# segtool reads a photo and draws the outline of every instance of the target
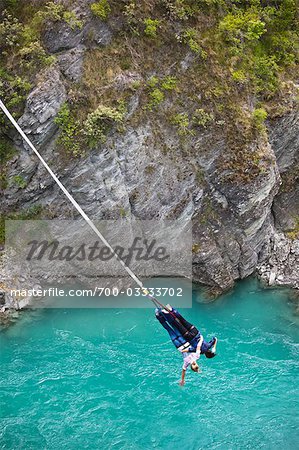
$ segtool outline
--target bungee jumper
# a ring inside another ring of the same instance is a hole
[[[180,313],[169,305],[164,308],[160,306],[156,308],[155,313],[156,317],[161,324],[168,332],[171,340],[175,346],[181,353],[183,357],[183,364],[180,385],[184,385],[185,381],[185,374],[189,365],[194,372],[199,372],[199,368],[197,361],[202,353],[208,358],[212,358],[216,356],[217,337],[213,337],[209,342],[206,342],[198,329],[182,317]]]

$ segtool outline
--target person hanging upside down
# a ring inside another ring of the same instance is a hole
[[[209,342],[206,342],[198,329],[183,318],[180,313],[169,305],[167,305],[166,309],[156,308],[155,313],[156,317],[164,328],[167,330],[172,341],[176,348],[182,353],[183,359],[183,366],[180,384],[184,386],[186,369],[187,369],[189,365],[194,372],[199,372],[199,368],[197,361],[202,353],[208,358],[213,358],[216,354],[217,337],[213,337]]]

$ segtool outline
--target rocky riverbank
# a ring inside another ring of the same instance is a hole
[[[269,286],[283,286],[292,287],[299,290],[299,274],[298,270],[299,262],[299,241],[287,238],[283,233],[276,233],[274,232],[271,238],[270,256],[261,264],[257,266],[257,271],[260,279]]]

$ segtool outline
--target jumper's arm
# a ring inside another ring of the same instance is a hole
[[[186,369],[183,369],[182,372],[181,377],[180,384],[182,387],[185,383],[185,377]]]

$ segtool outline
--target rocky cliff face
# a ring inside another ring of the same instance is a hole
[[[281,246],[273,245],[277,232],[286,233],[295,229],[299,214],[297,172],[299,153],[298,116],[292,106],[279,116],[266,122],[267,135],[257,136],[244,146],[244,163],[240,169],[240,155],[233,157],[232,140],[238,141],[238,127],[233,131],[237,134],[229,139],[227,132],[229,119],[214,121],[207,127],[201,127],[194,133],[187,133],[182,137],[175,126],[155,114],[147,113],[135,118],[142,106],[142,92],[132,88],[127,99],[127,110],[124,126],[121,132],[115,128],[110,131],[105,143],[99,143],[78,159],[63,156],[57,144],[58,128],[54,121],[61,107],[67,100],[72,104],[75,89],[85,76],[86,60],[95,48],[105,49],[118,34],[122,23],[112,19],[105,23],[92,15],[86,2],[77,2],[77,14],[84,19],[84,27],[75,30],[59,22],[43,33],[43,43],[48,52],[56,56],[56,63],[42,71],[26,100],[25,109],[18,122],[37,146],[46,160],[85,211],[93,218],[114,218],[132,215],[138,218],[191,218],[193,223],[193,270],[194,280],[221,292],[231,287],[235,280],[244,278],[255,272],[258,266],[264,277],[269,279],[272,266],[277,266],[282,245],[286,254],[281,260],[286,261],[291,253],[291,278],[284,274],[289,284],[295,285],[298,274],[298,245],[286,236]],[[9,164],[8,175],[11,180],[20,174],[25,181],[26,187],[9,182],[1,198],[1,209],[7,212],[41,205],[49,217],[70,217],[76,214],[33,154],[23,144],[18,136],[10,130],[10,136],[18,151]],[[120,94],[129,87],[146,81],[146,75],[137,69],[123,69],[109,75],[110,83],[105,89],[111,87]],[[177,62],[171,74],[178,78],[191,71],[194,58],[189,50]],[[166,115],[172,100],[168,98],[161,108]],[[258,156],[259,171],[255,173],[251,161]],[[281,274],[275,271],[275,279]],[[248,109],[244,105],[244,116]],[[283,270],[288,271],[286,263]]]
[[[298,181],[299,167],[299,152],[298,115],[294,113],[273,122],[269,137],[271,144],[275,152],[277,163],[282,180],[282,184],[280,190],[274,198],[272,208],[273,219],[273,224],[270,236],[270,243],[271,243],[269,256],[258,267],[258,272],[263,280],[270,285],[285,285],[299,288],[298,259],[299,261],[299,243],[297,234],[298,230],[299,202],[299,185]]]

